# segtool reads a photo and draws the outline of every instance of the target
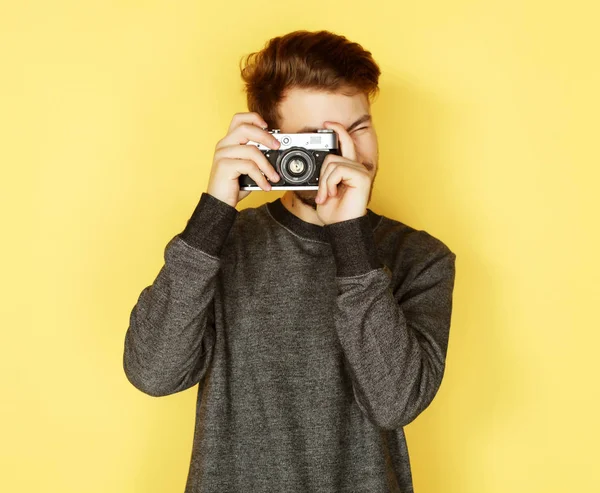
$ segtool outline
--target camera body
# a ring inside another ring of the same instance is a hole
[[[273,129],[268,132],[281,143],[279,149],[270,149],[259,143],[250,140],[246,145],[254,145],[258,147],[274,168],[280,178],[279,182],[273,183],[267,178],[273,190],[318,190],[321,166],[326,156],[331,153],[340,155],[337,133],[330,129],[319,129],[313,133],[299,133],[281,134],[279,129]],[[249,175],[243,174],[239,176],[240,190],[262,190]]]

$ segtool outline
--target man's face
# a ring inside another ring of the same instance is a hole
[[[291,88],[287,92],[277,108],[280,116],[279,125],[280,133],[290,133],[313,132],[317,129],[323,129],[326,121],[341,123],[353,139],[357,157],[357,161],[369,169],[375,169],[368,200],[370,202],[373,185],[378,168],[378,144],[376,132],[373,123],[370,118],[370,106],[366,94],[358,93],[352,96],[348,96],[341,92],[331,93],[310,89]],[[293,192],[299,200],[316,210],[317,205],[314,201],[318,190],[298,190]],[[339,150],[344,153],[343,147]]]

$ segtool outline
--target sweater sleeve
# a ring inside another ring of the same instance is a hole
[[[123,367],[128,380],[137,388],[150,396],[164,396],[185,390],[200,382],[206,372],[211,361],[215,338],[214,315],[214,297],[217,276],[220,266],[220,252],[238,213],[235,208],[204,192],[184,230],[169,241],[164,251],[164,263],[153,283],[142,290],[131,312],[124,343]]]
[[[451,317],[456,255],[441,242],[437,242],[426,258],[417,261],[417,273],[406,287],[392,291],[392,271],[379,260],[372,230],[367,216],[326,225],[336,263],[336,282],[338,290],[335,315],[335,328],[347,361],[355,398],[361,411],[371,422],[384,429],[398,429],[410,423],[431,403],[440,386],[444,372]]]

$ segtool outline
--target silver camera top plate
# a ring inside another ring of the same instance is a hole
[[[313,133],[297,133],[281,134],[278,128],[269,131],[280,143],[280,147],[275,151],[280,151],[288,149],[292,147],[300,147],[312,150],[325,150],[338,149],[338,139],[337,135],[333,130],[327,129],[320,129]],[[249,141],[246,145],[255,145],[261,150],[273,150],[260,143]]]

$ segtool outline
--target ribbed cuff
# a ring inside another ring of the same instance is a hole
[[[226,240],[230,230],[239,212],[236,208],[205,192],[203,192],[197,205],[185,228],[179,235],[186,243],[207,253],[214,256],[219,256],[221,250]]]
[[[336,277],[346,277],[360,275],[383,266],[377,251],[372,227],[368,214],[360,217],[323,226],[328,235],[336,263]]]

